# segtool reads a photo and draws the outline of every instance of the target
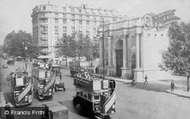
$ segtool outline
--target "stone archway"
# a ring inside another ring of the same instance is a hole
[[[116,61],[115,59],[116,63],[116,76],[121,77],[122,72],[121,69],[123,66],[123,41],[120,39],[116,41],[115,46],[115,57]]]

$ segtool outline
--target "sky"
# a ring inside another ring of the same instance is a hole
[[[168,10],[175,9],[176,9],[176,13],[175,11],[176,16],[180,17],[182,21],[186,22],[190,22],[190,0],[0,0],[0,45],[2,45],[7,34],[13,31],[13,30],[16,32],[20,30],[26,31],[28,33],[32,33],[32,20],[31,16],[32,10],[35,6],[48,3],[48,1],[52,4],[59,5],[63,4],[64,5],[66,3],[70,5],[78,6],[82,4],[86,4],[90,7],[98,8],[113,9],[114,9],[121,12],[121,13],[126,15],[130,18],[131,17],[142,17],[146,14],[150,13],[154,13],[157,14]]]

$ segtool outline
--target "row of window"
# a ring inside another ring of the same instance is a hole
[[[46,10],[49,9],[47,8],[51,6],[42,6],[41,7],[42,10]],[[70,7],[70,11],[73,12],[75,11],[74,7]],[[57,11],[58,11],[58,6],[54,6],[54,10]],[[63,7],[63,11],[66,11],[66,7]],[[79,12],[81,12],[80,10]]]
[[[92,9],[86,9],[84,10],[85,12],[83,13],[88,14],[100,14],[111,15],[115,15],[113,14],[117,15],[117,12],[115,12],[107,10],[104,12],[104,10],[95,10],[95,11]],[[75,12],[82,13],[82,9],[81,8],[77,9],[75,8],[77,7],[70,6],[69,8],[71,9],[69,11],[71,12]],[[41,6],[41,10],[48,10],[48,8],[49,7],[50,9],[49,10],[53,9],[51,8],[50,7],[53,7],[51,6],[45,6]],[[64,12],[69,10],[67,10],[67,7],[62,7],[62,11],[64,11]],[[59,11],[58,8],[58,6],[54,6],[53,5],[55,11]],[[107,13],[108,12],[110,13]]]
[[[41,45],[48,45],[48,41],[46,41],[42,40],[41,43]]]
[[[41,26],[41,30],[42,32],[48,32],[48,26]],[[55,26],[55,32],[59,32],[59,26]],[[63,32],[67,32],[67,27],[65,26],[63,27]],[[75,27],[71,27],[71,30],[72,32],[75,32]],[[94,32],[94,34],[96,34],[96,28],[93,28],[93,32]],[[86,30],[86,34],[88,34],[89,33],[89,29]],[[81,30],[81,28],[80,29]],[[44,33],[45,34],[45,33]],[[47,33],[46,34],[47,34]]]
[[[46,33],[42,33],[41,38],[42,45],[47,45],[48,38],[48,34]],[[59,33],[55,33],[55,40],[58,40],[59,38]],[[86,36],[89,36],[90,35],[90,31],[86,31]],[[68,34],[65,32],[63,32],[63,36],[67,36]],[[73,34],[74,32],[75,34],[75,29],[72,29],[72,36]],[[79,31],[79,34],[82,34],[82,31]]]
[[[78,19],[76,18],[81,19],[85,19],[86,16],[86,20],[94,20],[94,21],[98,20],[103,21],[104,18],[103,17],[99,17],[93,16],[93,19],[90,19],[91,16],[87,15],[78,15],[72,14],[71,17],[71,19]],[[47,14],[43,13],[45,14],[40,14],[40,17],[48,17],[48,14]],[[64,18],[68,18],[66,13],[63,13],[62,16]],[[59,16],[59,14],[57,13],[55,13],[55,18],[58,18]],[[113,22],[116,18],[112,18]]]
[[[48,23],[48,19],[43,19],[42,18],[41,23]],[[65,19],[63,19],[63,24],[67,24],[67,20]],[[84,21],[80,20],[79,21],[79,25],[82,25]],[[71,23],[74,24],[76,23],[76,20],[71,20]],[[87,20],[86,23],[86,25],[90,25],[90,21]],[[59,19],[55,19],[55,23],[59,23]],[[95,21],[94,20],[93,25],[97,25],[97,22]]]
[[[156,34],[154,34],[154,36],[159,36]],[[148,34],[148,36],[151,36],[151,34]],[[162,33],[160,36],[164,36]],[[153,35],[153,34],[152,33],[152,35]]]
[[[79,91],[81,92],[77,92],[77,94],[89,100],[92,100],[92,97],[94,97],[94,100],[99,100],[101,98],[97,95],[98,96],[94,96],[87,92]]]
[[[81,20],[79,20],[79,25],[82,25],[83,23],[83,21]],[[90,25],[90,21],[86,21],[86,25]],[[72,24],[75,24],[75,20],[71,20]],[[94,25],[96,25],[98,23],[94,21],[93,24]]]
[[[88,15],[78,15],[72,14],[71,17],[73,19],[78,18],[76,17],[77,15],[79,19],[85,18],[83,17],[86,16],[86,19],[90,19],[90,16]],[[67,18],[67,14],[65,13],[61,14],[63,15],[63,18]],[[55,13],[55,17],[58,17],[60,15],[57,13]],[[98,18],[95,16],[93,16],[93,20],[96,20]],[[104,18],[102,17],[100,17],[100,20]]]

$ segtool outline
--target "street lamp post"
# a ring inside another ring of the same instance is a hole
[[[28,44],[26,40],[28,38],[24,37],[24,42],[22,42],[22,43],[24,47],[25,60],[25,70],[27,70],[27,60],[26,62],[27,55],[27,51],[28,47],[27,46]]]
[[[98,27],[98,32],[101,32],[102,34],[102,54],[100,55],[104,56],[102,57],[103,61],[102,59],[103,69],[103,80],[105,76],[105,57],[104,59],[105,55],[104,57],[105,54],[104,41],[105,43],[105,32],[104,34],[105,30],[105,25],[107,27],[104,21],[104,18],[103,20],[99,28]]]
[[[103,40],[102,45],[103,49],[102,47],[103,52],[103,80],[105,76],[105,56],[104,55],[105,55],[104,51],[105,53],[104,44],[104,40],[105,42],[104,37],[104,20],[103,23],[103,35],[102,33]]]

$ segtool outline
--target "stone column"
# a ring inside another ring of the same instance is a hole
[[[111,50],[112,52],[111,45],[111,36],[106,37],[108,38],[108,66],[112,66],[112,53]]]
[[[123,42],[123,61],[122,74],[122,78],[125,78],[126,72],[126,67],[127,53],[127,49],[126,42],[127,44],[126,39],[127,41],[126,35],[124,35]]]
[[[143,32],[140,36],[140,42],[141,50],[140,48],[141,53],[140,51],[141,56],[140,54],[141,58],[141,67],[140,67],[142,71],[142,77],[146,76],[144,74],[144,39]]]
[[[127,76],[131,75],[131,66],[130,68],[129,63],[131,60],[129,59],[130,55],[129,57],[130,44],[130,40],[129,33],[127,36],[126,34],[126,78],[130,78],[131,77],[127,77]]]
[[[140,55],[139,46],[140,48],[139,40],[141,40],[140,37],[140,33],[137,32],[136,37],[136,68],[134,70],[134,79],[137,81],[143,81],[143,75],[142,70],[139,65],[140,63]]]
[[[136,69],[139,69],[139,64],[140,60],[139,62],[140,59],[139,56],[140,58],[139,53],[139,46],[140,48],[139,43],[139,35],[141,35],[137,33],[136,36]]]

